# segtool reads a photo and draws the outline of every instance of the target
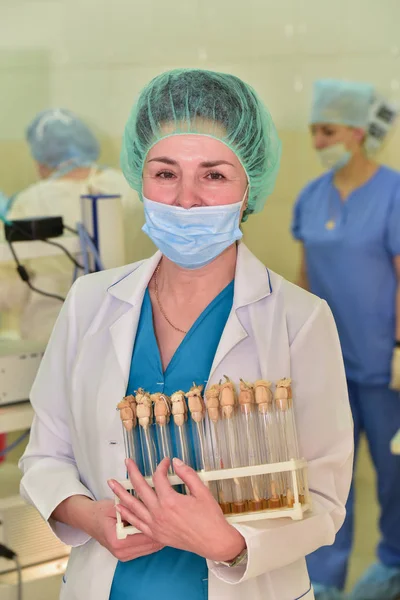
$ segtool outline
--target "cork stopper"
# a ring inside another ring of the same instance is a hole
[[[205,414],[205,406],[204,401],[202,396],[203,386],[198,386],[194,383],[192,387],[189,392],[185,394],[188,399],[189,408],[193,421],[197,423],[201,422],[204,418]]]
[[[213,384],[205,393],[206,407],[210,419],[213,423],[217,423],[219,419],[219,406],[220,388],[220,384]]]
[[[255,391],[255,399],[258,409],[260,413],[265,413],[272,407],[273,399],[273,395],[271,389],[271,382],[266,380],[257,380],[254,385]]]
[[[239,404],[243,413],[248,413],[252,411],[252,407],[255,403],[254,385],[244,381],[240,379]]]
[[[141,388],[139,388],[136,393],[136,403],[137,405],[136,412],[139,423],[140,426],[146,429],[150,426],[153,420],[152,402],[150,394]]]
[[[156,423],[161,426],[164,426],[168,424],[170,420],[171,410],[171,401],[169,397],[164,394],[160,393],[156,393],[151,395],[151,399],[154,405],[154,415]]]
[[[292,405],[292,396],[291,379],[285,378],[278,381],[276,385],[275,396],[275,400],[277,408],[282,411],[287,411]]]
[[[174,422],[178,427],[182,427],[187,420],[187,416],[188,410],[184,392],[180,390],[176,392],[171,396],[172,412]]]
[[[220,389],[220,404],[223,418],[229,419],[234,415],[235,407],[236,402],[237,404],[237,399],[235,387],[232,381],[225,375],[225,382],[221,384]]]
[[[122,401],[118,403],[117,408],[120,412],[120,416],[122,423],[124,427],[127,431],[131,431],[137,425],[136,410],[136,401],[133,395],[125,396]]]

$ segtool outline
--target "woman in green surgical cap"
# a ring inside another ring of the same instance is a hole
[[[123,173],[144,202],[146,232],[160,250],[150,260],[79,279],[72,289],[50,341],[31,399],[37,415],[28,449],[22,459],[22,494],[47,519],[57,535],[73,547],[62,591],[62,600],[222,600],[314,599],[304,557],[322,545],[331,543],[343,519],[352,466],[352,427],[339,344],[333,320],[327,304],[268,270],[241,242],[240,222],[261,210],[273,188],[280,162],[280,142],[270,115],[252,88],[232,75],[199,70],[177,70],[159,75],[145,87],[135,104],[125,130],[122,153]],[[126,463],[137,498],[130,495],[115,481],[127,476],[120,418],[115,408],[123,396],[134,394],[139,388],[169,396],[196,383],[206,388],[220,381],[226,373],[236,382],[292,377],[298,411],[297,422],[302,456],[309,460],[309,476],[314,508],[304,520],[229,524],[208,489],[190,466],[174,458],[174,468],[191,494],[177,494],[168,482],[169,458],[160,462],[154,474],[155,491],[148,486],[134,461]],[[121,498],[120,510],[123,520],[136,526],[141,533],[117,540],[113,491]]]
[[[304,245],[300,284],[328,302],[336,321],[342,346],[354,423],[355,444],[357,448],[361,433],[365,432],[377,473],[379,502],[382,510],[380,525],[382,537],[378,547],[378,563],[371,567],[353,591],[352,600],[397,600],[400,595],[400,460],[390,453],[390,443],[400,425],[400,174],[369,159],[363,148],[373,96],[373,88],[369,84],[324,80],[316,82],[311,120],[311,132],[314,146],[328,172],[307,185],[298,198],[294,211],[293,234]],[[342,596],[353,538],[353,489],[349,497],[346,520],[333,546],[321,549],[307,559],[318,600],[334,600]]]

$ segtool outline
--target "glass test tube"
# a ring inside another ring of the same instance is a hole
[[[220,426],[221,427],[219,396],[220,398],[220,385],[216,384],[210,387],[205,393],[206,401],[206,406],[208,415],[211,438],[212,458],[212,463],[211,467],[216,470],[224,468],[223,455],[222,457]],[[222,480],[214,482],[215,496],[224,514],[230,514],[232,509],[231,503],[232,501],[232,492],[231,485],[229,480]]]
[[[117,406],[117,408],[120,412],[120,417],[122,422],[124,439],[125,452],[126,458],[130,458],[137,463],[137,451],[135,433],[137,423],[136,410],[136,401],[134,396],[131,395],[124,398]]]
[[[154,428],[152,427],[153,419],[152,401],[149,393],[140,388],[136,393],[137,414],[140,430],[140,436],[144,474],[146,476],[152,476],[157,468],[156,454],[156,447],[154,439]]]
[[[225,468],[236,468],[244,466],[241,451],[241,441],[239,436],[238,423],[238,407],[236,391],[233,383],[229,378],[225,376],[226,381],[221,385],[220,392],[220,403],[223,428],[223,450],[222,452]],[[234,478],[231,482],[233,499],[232,504],[232,513],[242,513],[248,510],[247,496],[248,496],[246,481],[242,478]]]
[[[171,396],[172,412],[175,430],[175,437],[178,457],[186,464],[193,467],[190,457],[187,435],[187,424],[188,410],[184,391],[177,391]]]
[[[170,460],[169,474],[173,474],[172,460],[173,456],[171,438],[169,426],[171,411],[171,402],[168,396],[161,393],[156,393],[151,395],[152,402],[154,403],[154,416],[156,424],[156,433],[159,458],[160,463],[165,458],[169,458]]]
[[[258,409],[258,420],[260,433],[260,437],[262,441],[261,450],[263,462],[269,464],[277,463],[281,461],[279,441],[273,396],[271,389],[271,382],[264,380],[259,380],[255,382],[255,398]],[[267,485],[266,496],[268,499],[268,508],[275,509],[282,507],[282,498],[285,487],[282,473],[273,473],[267,479]]]
[[[255,401],[255,392],[254,385],[240,380],[239,405],[240,409],[239,422],[246,466],[256,466],[262,464],[261,437],[258,425],[258,418],[257,409]],[[263,510],[267,508],[267,475],[251,476],[248,480],[250,486],[249,511],[255,511]]]
[[[281,460],[286,461],[299,458],[299,450],[293,403],[291,384],[291,379],[283,379],[277,382],[275,393],[275,400],[277,420],[279,426]],[[294,494],[292,478],[292,474],[288,471],[285,475],[285,504],[291,508],[294,503]],[[304,502],[304,484],[302,471],[297,472],[300,501]]]
[[[190,391],[185,395],[188,399],[189,409],[191,417],[194,423],[194,445],[196,465],[196,469],[200,471],[210,469],[210,458],[208,454],[208,447],[206,443],[206,439],[204,422],[205,414],[205,404],[202,396],[203,386],[197,386],[194,384]]]

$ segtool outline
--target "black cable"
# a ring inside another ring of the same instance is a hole
[[[78,231],[75,229],[71,227],[64,224],[63,223],[63,228],[75,234],[76,235],[78,235]]]
[[[18,600],[22,600],[23,587],[22,586],[22,570],[21,565],[19,561],[18,555],[12,550],[6,546],[0,543],[0,557],[10,560],[14,561],[16,567],[18,582]]]
[[[59,300],[59,301],[64,302],[65,298],[61,296],[54,294],[49,293],[42,290],[40,290],[31,284],[29,274],[24,266],[20,263],[13,246],[10,238],[8,242],[11,252],[17,265],[17,271],[21,278],[28,286],[31,290],[43,296]]]
[[[46,238],[47,239],[43,239],[37,240],[54,246],[60,248],[73,263],[76,267],[82,270],[84,269],[84,267],[76,261],[76,260],[72,255],[65,247],[58,243],[50,240]]]

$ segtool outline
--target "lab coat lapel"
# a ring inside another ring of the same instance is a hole
[[[249,306],[270,295],[272,291],[269,274],[266,268],[249,250],[242,242],[238,247],[238,253],[235,277],[235,283],[233,307],[222,335],[213,363],[209,378],[210,382],[213,374],[217,367],[225,358],[234,347],[250,334],[240,319],[240,312]]]

